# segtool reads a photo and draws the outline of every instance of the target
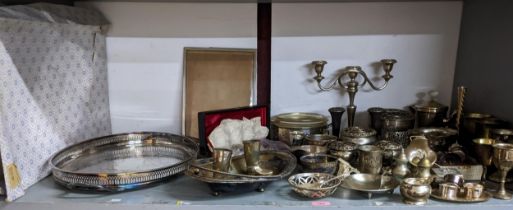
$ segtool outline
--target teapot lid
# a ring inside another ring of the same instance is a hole
[[[439,92],[437,91],[430,91],[429,94],[431,98],[430,101],[423,103],[412,105],[412,106],[416,111],[425,112],[436,113],[444,110],[448,108],[448,107],[436,101],[436,97],[438,96]]]

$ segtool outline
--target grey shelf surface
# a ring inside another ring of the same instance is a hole
[[[402,203],[402,198],[397,188],[393,194],[374,194],[370,200],[367,194],[339,188],[333,196],[317,200],[311,200],[300,197],[293,192],[285,180],[274,182],[267,186],[264,192],[232,193],[226,193],[219,196],[212,196],[209,187],[205,184],[185,176],[178,176],[164,183],[151,187],[134,191],[110,194],[102,193],[86,193],[72,192],[56,184],[50,176],[28,189],[25,196],[11,203],[0,202],[0,209],[32,209],[73,210],[110,209],[114,210],[121,209],[125,210],[138,209],[189,209],[194,210],[199,209],[203,210],[207,209],[237,210],[244,209],[300,209],[317,207],[348,210],[357,209],[419,209],[509,209],[513,208],[513,202],[494,199],[481,203],[464,204],[443,202],[430,199],[426,206],[410,206]]]

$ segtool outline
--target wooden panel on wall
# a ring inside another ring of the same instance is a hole
[[[455,74],[453,93],[453,106],[456,102],[457,86],[463,86],[467,87],[467,91],[465,99],[464,108],[464,112],[478,112],[491,114],[499,118],[513,123],[513,100],[509,91],[513,90],[511,63],[513,56],[513,1],[507,0],[498,0],[494,1],[482,0],[469,0],[464,3],[456,69]]]
[[[256,55],[255,50],[222,49],[186,49],[184,58],[185,68],[184,127],[185,135],[198,138],[198,112],[205,111],[245,106],[251,105],[253,96],[254,84],[255,61]]]
[[[257,21],[258,31],[257,51],[258,55],[257,58],[258,66],[257,64],[258,72],[258,92],[257,101],[259,105],[265,105],[270,106],[271,84],[271,42],[272,34],[271,36],[272,16],[272,3],[258,3]]]

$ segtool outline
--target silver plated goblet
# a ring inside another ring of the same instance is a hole
[[[494,195],[494,197],[499,199],[508,200],[512,199],[512,195],[510,193],[506,192],[505,188],[506,176],[509,170],[513,169],[513,144],[503,143],[497,143],[493,145],[493,161],[494,165],[498,168],[500,176],[500,183],[499,187],[497,191]]]

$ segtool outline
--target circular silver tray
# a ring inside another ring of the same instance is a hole
[[[49,163],[52,168],[52,173],[56,182],[70,189],[113,192],[135,189],[167,179],[171,176],[185,171],[192,160],[196,158],[198,147],[194,141],[186,137],[167,133],[145,132],[129,133],[106,136],[85,141],[68,147],[53,155]]]

